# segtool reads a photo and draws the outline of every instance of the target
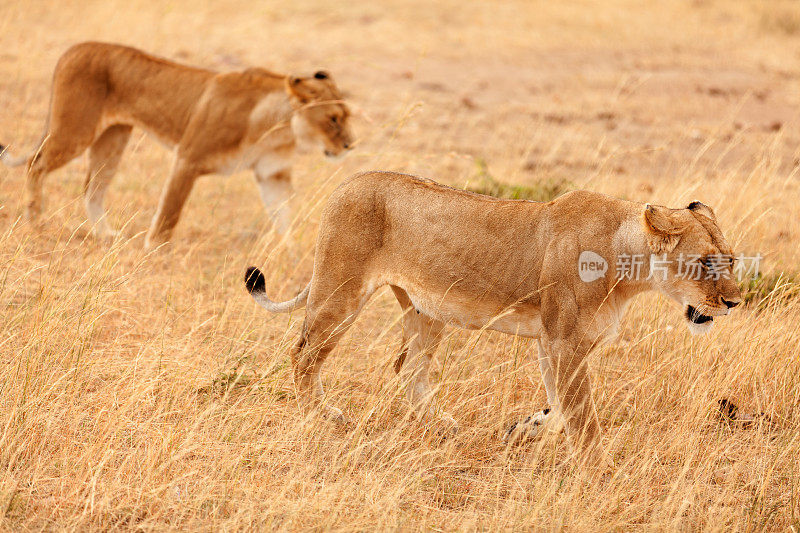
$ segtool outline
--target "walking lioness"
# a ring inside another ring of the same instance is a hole
[[[405,376],[408,397],[416,412],[423,417],[436,417],[428,374],[430,362],[446,323],[469,329],[486,328],[539,339],[539,362],[551,410],[514,425],[509,436],[534,435],[543,419],[561,416],[572,444],[587,460],[596,461],[604,456],[599,444],[600,428],[590,390],[587,356],[603,338],[613,334],[629,300],[642,291],[658,290],[681,305],[692,331],[709,329],[715,316],[725,315],[741,301],[738,287],[731,275],[733,255],[710,208],[696,201],[681,210],[626,201],[587,191],[574,191],[548,203],[519,200],[504,200],[445,187],[431,181],[397,173],[369,172],[355,175],[335,189],[322,214],[312,277],[301,293],[287,302],[273,302],[266,296],[264,275],[253,266],[245,274],[246,288],[260,305],[273,312],[285,312],[306,305],[306,315],[301,336],[292,357],[299,398],[312,402],[321,400],[323,393],[319,368],[375,289],[389,284],[405,313],[403,351],[394,368]],[[636,271],[614,273],[616,264],[641,267]],[[457,427],[452,417],[444,414],[438,421],[453,429]],[[683,271],[692,259],[697,267],[690,276]],[[328,414],[341,418],[341,410],[326,406]]]
[[[59,168],[89,148],[89,167],[85,183],[85,205],[94,230],[101,235],[114,235],[105,218],[104,196],[134,126],[138,126],[175,151],[175,161],[147,236],[147,247],[168,240],[196,178],[208,173],[228,173],[242,169],[253,169],[265,205],[281,233],[288,227],[287,201],[291,192],[290,163],[297,139],[320,144],[326,155],[335,156],[350,148],[353,142],[348,122],[349,112],[331,76],[321,71],[309,77],[286,76],[255,67],[239,72],[220,73],[174,63],[126,46],[89,42],[71,47],[59,60],[54,73],[48,124],[42,142],[33,155],[14,159],[0,146],[0,159],[11,165],[27,164],[26,209],[29,218],[36,218],[42,207],[42,182],[47,173]]]

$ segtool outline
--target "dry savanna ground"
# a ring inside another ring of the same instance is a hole
[[[306,284],[322,202],[339,181],[359,169],[389,169],[421,174],[458,187],[489,180],[536,189],[586,188],[632,199],[680,207],[697,198],[716,208],[720,224],[738,251],[763,254],[762,269],[769,274],[800,271],[798,251],[800,63],[800,4],[786,1],[667,0],[656,2],[407,2],[83,1],[4,0],[0,5],[0,141],[24,152],[41,136],[54,61],[70,44],[89,39],[119,41],[182,61],[224,70],[260,65],[286,72],[331,71],[357,111],[358,148],[343,161],[329,163],[314,152],[299,156],[295,170],[295,225],[291,244],[278,240],[266,219],[250,174],[203,177],[196,186],[169,251],[143,253],[143,236],[169,167],[171,154],[137,131],[108,196],[112,223],[124,227],[124,237],[109,246],[88,236],[80,193],[87,163],[81,158],[49,176],[44,221],[36,228],[21,220],[22,169],[0,169],[0,526],[4,529],[92,529],[577,530],[800,530],[800,328],[793,284],[780,282],[766,299],[718,321],[710,336],[690,338],[678,310],[656,294],[639,297],[624,318],[621,340],[591,355],[595,393],[607,447],[617,468],[593,482],[571,465],[562,435],[508,449],[497,435],[508,423],[546,404],[532,342],[493,333],[453,331],[437,355],[438,400],[460,421],[461,433],[444,441],[411,418],[391,364],[400,344],[399,308],[387,290],[374,297],[327,364],[323,374],[330,402],[343,408],[354,424],[347,432],[297,407],[286,352],[298,333],[302,314],[271,316],[253,303],[243,288],[242,273],[249,263],[263,267],[271,296],[287,297]],[[719,422],[715,405],[724,396],[746,411],[766,413],[750,428]]]

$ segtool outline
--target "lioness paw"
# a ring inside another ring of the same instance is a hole
[[[329,405],[325,405],[321,407],[320,414],[326,419],[338,425],[343,426],[348,426],[348,420],[341,409]]]
[[[433,430],[438,434],[442,436],[452,436],[458,433],[459,429],[459,426],[455,419],[449,414],[445,412],[441,416],[437,417],[431,425]]]
[[[533,440],[540,436],[543,432],[545,424],[548,420],[551,411],[549,407],[545,409],[537,412],[533,415],[529,416],[523,420],[513,424],[503,433],[503,441],[507,443],[520,443],[526,441]]]
[[[91,234],[93,238],[101,242],[108,243],[112,242],[120,235],[119,231],[108,229],[110,228],[100,229],[96,228],[92,228]]]
[[[167,250],[170,246],[170,242],[168,237],[160,236],[152,236],[148,235],[145,240],[144,247],[145,251],[153,251],[158,249],[163,250]]]
[[[40,218],[41,210],[39,207],[31,206],[25,207],[24,215],[24,219],[28,222],[34,224],[41,222]]]

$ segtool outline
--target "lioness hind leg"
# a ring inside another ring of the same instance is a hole
[[[443,433],[456,433],[459,425],[449,413],[437,413],[434,392],[429,381],[429,372],[432,358],[441,340],[444,327],[444,323],[429,317],[414,309],[406,292],[397,286],[391,287],[404,310],[403,325],[403,348],[395,364],[395,370],[406,385],[406,395],[416,415],[426,421],[435,423],[437,430]]]
[[[322,406],[323,414],[337,423],[346,423],[346,418],[340,409],[323,403],[324,393],[320,372],[323,364],[342,336],[352,324],[361,308],[372,293],[354,288],[356,282],[351,282],[331,284],[335,289],[329,293],[313,287],[307,305],[307,312],[303,327],[303,333],[292,354],[293,374],[299,402],[304,406],[314,408]]]
[[[404,326],[401,344],[401,352],[397,357],[393,365],[393,368],[396,374],[399,374],[407,357],[409,340],[406,329]],[[404,313],[406,312],[413,311],[413,305],[405,290],[399,287],[393,285],[390,286],[396,297]]]
[[[44,178],[49,173],[61,167],[82,153],[91,144],[92,138],[80,135],[66,139],[62,134],[55,132],[47,135],[41,145],[32,157],[27,166],[25,199],[24,204],[26,216],[29,220],[35,220],[42,211],[42,191]]]
[[[27,217],[32,220],[40,214],[42,207],[42,186],[45,175],[59,168],[80,155],[93,143],[103,110],[103,102],[108,88],[106,83],[82,76],[67,80],[75,71],[66,72],[57,68],[53,80],[53,91],[48,128],[39,147],[27,166],[25,208]],[[70,87],[62,91],[61,87]]]
[[[320,373],[322,365],[334,347],[338,339],[329,338],[319,342],[315,335],[310,336],[313,340],[309,340],[309,335],[304,332],[297,344],[292,354],[292,360],[294,380],[299,402],[305,407],[315,407],[324,399],[324,390],[321,379]],[[342,423],[346,421],[342,411],[329,405],[324,413],[337,422]]]
[[[89,166],[84,187],[84,200],[88,217],[92,225],[92,231],[101,236],[113,236],[117,233],[111,229],[107,222],[104,204],[104,197],[107,189],[115,174],[123,152],[131,135],[132,127],[127,125],[116,125],[108,128],[100,135],[90,147],[89,156]]]

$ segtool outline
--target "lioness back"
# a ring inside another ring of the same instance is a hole
[[[350,235],[384,248],[402,241],[433,243],[445,248],[464,248],[473,253],[476,243],[500,258],[514,251],[509,249],[510,243],[532,237],[536,242],[525,241],[531,245],[542,245],[553,239],[576,239],[575,227],[579,227],[588,244],[596,236],[605,234],[609,227],[615,226],[636,209],[635,204],[590,191],[572,191],[549,202],[502,199],[445,186],[424,178],[399,173],[370,171],[354,175],[339,186],[331,196],[323,212],[320,239],[328,239],[347,226]]]
[[[54,74],[53,109],[57,114],[80,113],[84,118],[102,112],[105,123],[123,123],[143,128],[165,143],[171,145],[177,144],[186,128],[193,109],[205,89],[207,83],[216,75],[213,71],[179,64],[127,46],[97,42],[87,42],[73,46],[65,52],[58,62]],[[50,120],[68,120],[72,117],[60,116]]]

